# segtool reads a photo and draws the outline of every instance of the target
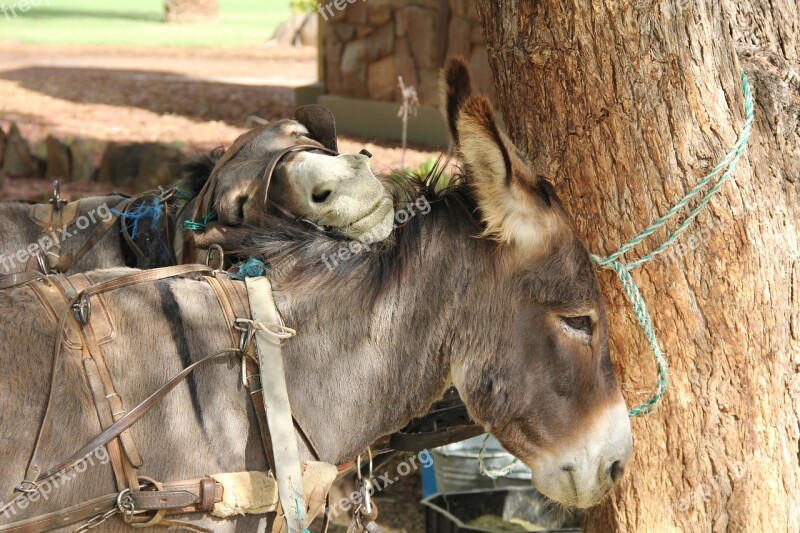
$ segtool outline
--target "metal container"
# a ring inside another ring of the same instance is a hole
[[[470,491],[460,493],[438,494],[426,499],[422,502],[426,509],[426,533],[491,533],[497,529],[473,525],[477,519],[482,522],[488,515],[510,522],[511,528],[502,530],[507,531],[512,530],[516,533],[524,533],[532,530],[544,532],[580,533],[581,513],[566,513],[531,488],[526,489],[514,488]],[[519,530],[513,527],[519,523]]]
[[[478,458],[485,435],[457,443],[433,449],[434,466],[437,488],[440,493],[462,492],[477,489],[485,489],[509,487],[531,487],[531,470],[521,463],[514,466],[508,476],[495,479],[480,474]],[[507,466],[514,461],[514,457],[505,450],[495,438],[490,437],[487,443],[486,451],[484,455],[484,464],[488,470],[500,469]]]

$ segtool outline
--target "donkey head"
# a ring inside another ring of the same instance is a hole
[[[606,313],[591,260],[547,179],[535,175],[513,144],[498,128],[490,101],[483,95],[473,94],[468,66],[461,59],[451,59],[444,70],[444,102],[450,132],[465,164],[465,177],[478,206],[485,230],[483,237],[497,241],[497,271],[483,296],[496,302],[488,316],[474,318],[491,325],[491,330],[501,332],[500,349],[481,349],[480,339],[470,341],[476,349],[471,353],[453,354],[452,375],[473,416],[509,450],[532,469],[534,486],[548,497],[580,508],[596,503],[620,478],[632,454],[630,419],[610,361]]]
[[[358,154],[329,155],[336,149],[335,127],[331,113],[302,113],[298,110],[298,120],[283,120],[255,129],[239,138],[217,166],[215,202],[220,222],[230,226],[258,223],[265,207],[265,198],[269,198],[270,205],[323,229],[333,229],[346,238],[371,242],[386,239],[393,227],[393,202],[387,190],[371,171],[368,157]],[[268,187],[262,180],[272,164],[276,164]],[[301,145],[319,148],[287,153],[286,149]]]

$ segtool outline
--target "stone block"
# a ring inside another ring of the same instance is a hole
[[[370,99],[378,100],[391,101],[394,96],[397,83],[397,77],[395,67],[395,58],[390,56],[370,64],[368,68],[368,95]]]
[[[471,49],[471,26],[468,20],[459,16],[452,16],[449,27],[447,56],[458,55],[464,57],[469,57]]]
[[[68,145],[53,136],[48,136],[45,141],[46,157],[46,170],[45,177],[49,180],[58,180],[62,183],[66,183],[70,181],[71,177],[71,157]]]
[[[366,40],[367,44],[367,51],[369,63],[390,55],[394,52],[395,39],[394,28],[391,23],[387,23],[378,29]]]

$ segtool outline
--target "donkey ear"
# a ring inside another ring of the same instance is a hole
[[[486,228],[486,235],[501,241],[528,248],[538,246],[550,236],[559,222],[553,209],[558,203],[549,184],[535,175],[521,158],[511,141],[499,130],[491,102],[484,95],[473,93],[468,66],[462,58],[454,58],[447,62],[443,76],[444,107],[447,113],[447,121],[454,142],[466,167],[467,180],[475,194]]]
[[[295,112],[295,119],[308,129],[311,137],[319,142],[326,148],[338,152],[336,133],[335,118],[331,111],[327,107],[320,105],[314,104],[300,107]]]

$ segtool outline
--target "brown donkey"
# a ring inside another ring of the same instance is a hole
[[[437,192],[436,179],[409,183],[407,200],[422,196],[432,209],[413,218],[386,245],[365,249],[331,270],[320,259],[348,244],[276,216],[268,222],[270,230],[252,230],[241,243],[270,261],[276,302],[285,322],[299,332],[283,348],[293,413],[324,461],[339,463],[352,459],[380,437],[401,429],[412,417],[423,414],[453,379],[473,417],[534,471],[533,485],[548,497],[571,506],[588,507],[600,500],[619,480],[632,454],[630,421],[609,357],[605,311],[591,262],[548,182],[532,177],[507,139],[496,130],[492,109],[484,97],[471,94],[467,65],[456,59],[446,67],[447,118],[466,165],[464,180]],[[133,435],[145,461],[141,473],[165,482],[217,473],[264,469],[265,465],[255,420],[234,359],[204,366],[133,427]],[[168,377],[207,354],[230,346],[229,330],[212,290],[203,280],[175,279],[110,292],[104,298],[119,335],[103,349],[117,388],[131,406],[161,385]],[[57,335],[52,321],[45,318],[29,287],[0,292],[0,361],[6,370],[0,381],[0,495],[8,496],[23,477],[46,398],[51,349]],[[100,431],[77,352],[66,352],[51,433],[42,451],[55,465]],[[0,516],[0,524],[41,514],[115,490],[109,468],[94,465],[13,516]],[[184,518],[219,532],[248,531],[265,525],[264,519],[245,517],[225,522],[206,517]],[[116,518],[103,525],[102,531],[123,531],[126,527]],[[125,270],[92,274],[96,280],[114,278]]]

